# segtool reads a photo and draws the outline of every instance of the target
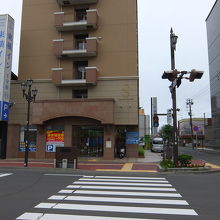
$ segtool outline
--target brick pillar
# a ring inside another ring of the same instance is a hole
[[[11,125],[9,124],[8,126],[7,141],[6,158],[16,158],[18,157],[18,153],[20,138],[20,125]]]
[[[111,125],[106,125],[104,128],[104,150],[103,148],[104,152],[103,159],[106,160],[113,160],[114,158],[115,141],[115,126]]]
[[[64,146],[67,147],[72,147],[72,125],[70,124],[65,124],[64,131]]]
[[[46,157],[46,130],[44,125],[37,125],[37,139],[36,148],[37,146],[36,154],[36,158],[41,159],[45,159]]]

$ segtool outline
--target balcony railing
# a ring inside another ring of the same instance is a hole
[[[73,41],[66,41],[63,39],[54,40],[53,42],[54,44],[54,54],[61,58],[74,58],[91,57],[95,57],[97,54],[97,39],[94,37],[90,37],[92,38],[86,38],[85,42],[84,43],[80,43],[78,46],[74,45]]]
[[[84,72],[78,73],[80,72],[75,72],[72,70],[66,70],[62,68],[53,68],[52,71],[52,82],[58,86],[68,86],[72,85],[76,86],[89,85],[96,85],[97,81],[97,68],[95,67],[86,67]]]
[[[62,12],[56,12],[54,13],[55,17],[55,27],[56,27],[58,31],[69,31],[88,30],[93,30],[97,28],[97,24],[98,20],[97,10],[93,9],[95,10],[88,10],[86,11],[86,15],[84,20],[77,21],[73,15],[71,12],[71,14]]]
[[[64,6],[76,5],[87,4],[95,4],[99,1],[97,0],[57,0],[58,4]]]

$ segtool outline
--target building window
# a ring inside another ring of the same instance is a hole
[[[86,49],[86,38],[88,38],[88,34],[84,34],[82,35],[75,35],[75,37],[76,49],[80,49],[78,50],[82,49]]]
[[[87,8],[85,9],[76,9],[75,11],[76,21],[86,21],[87,19],[87,14],[86,10],[89,10]]]
[[[74,68],[76,71],[76,78],[79,79],[86,79],[86,67],[88,67],[88,61],[76,61],[78,62],[74,62]]]
[[[29,128],[29,136],[30,140],[29,145],[29,152],[36,152],[36,146],[37,134],[37,130],[36,126],[31,125]],[[21,126],[20,131],[20,139],[19,150],[20,152],[24,152],[25,150],[25,138],[27,134],[26,126]]]
[[[86,89],[80,89],[76,90],[73,90],[73,98],[88,98],[88,90]]]

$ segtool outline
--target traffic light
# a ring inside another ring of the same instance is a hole
[[[202,76],[204,72],[202,71],[198,71],[194,69],[192,69],[190,73],[189,80],[191,82],[192,82],[196,79],[201,79]]]
[[[176,79],[179,72],[175,69],[176,70],[170,71],[164,71],[163,76],[162,74],[162,79],[167,79],[172,82],[173,81]]]
[[[153,127],[159,127],[159,117],[156,115],[154,115],[153,118]]]

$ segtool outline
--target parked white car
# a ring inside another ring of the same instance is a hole
[[[163,138],[159,137],[155,137],[154,139],[153,137],[151,151],[154,152],[163,152],[164,150],[164,143]]]

